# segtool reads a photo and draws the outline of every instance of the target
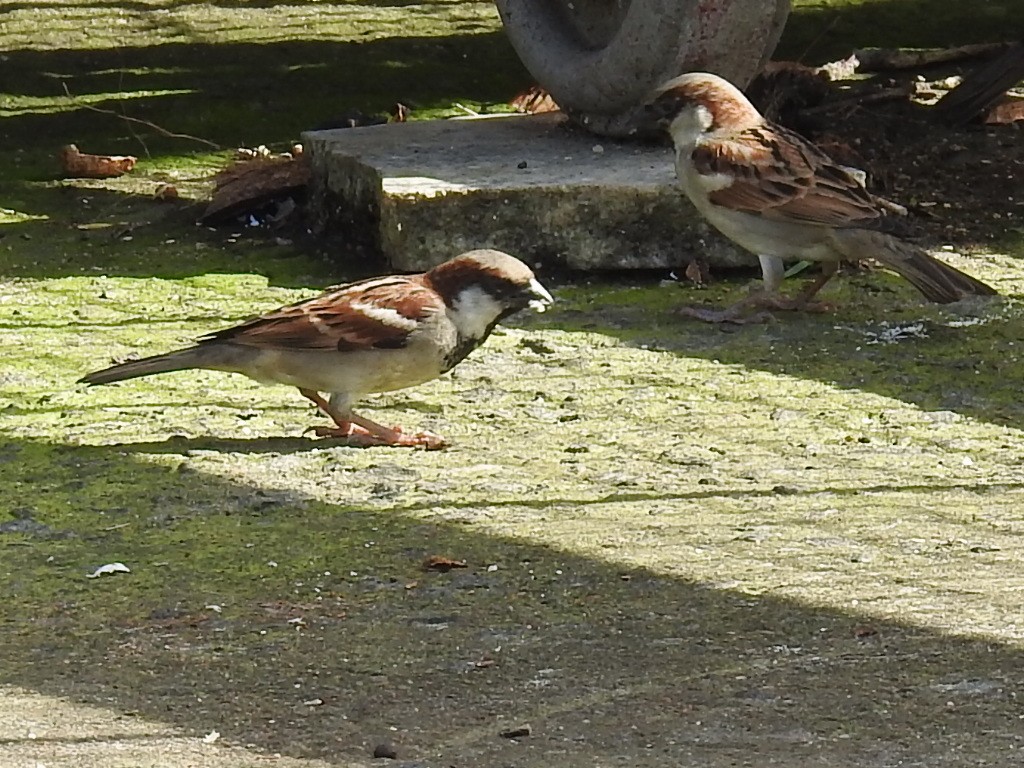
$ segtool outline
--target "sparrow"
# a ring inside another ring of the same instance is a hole
[[[903,207],[868,192],[865,172],[839,164],[812,143],[784,127],[766,120],[737,87],[715,74],[687,73],[662,84],[643,107],[647,117],[669,133],[674,145],[676,174],[683,190],[700,213],[721,233],[759,258],[764,288],[720,312],[686,307],[682,313],[713,322],[741,322],[746,309],[816,309],[811,300],[837,271],[840,260],[872,257],[910,281],[929,300],[944,304],[973,295],[996,295],[994,288],[936,259],[922,249],[883,231],[890,217],[907,213]],[[783,259],[821,262],[822,275],[792,299],[778,293],[784,274]]]
[[[421,446],[430,450],[445,447],[444,438],[428,432],[406,433],[399,427],[387,427],[354,413],[351,406],[363,395],[406,388],[433,380],[454,367],[485,340],[500,320],[527,307],[543,312],[554,300],[528,266],[517,258],[496,250],[468,251],[421,274],[377,277],[330,288],[324,294],[277,309],[227,329],[207,334],[190,347],[113,366],[84,376],[78,382],[96,386],[165,372],[202,369],[240,373],[261,383],[291,385],[334,421],[335,426],[311,428],[318,437],[340,437],[355,445]]]

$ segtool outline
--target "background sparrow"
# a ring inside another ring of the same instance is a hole
[[[663,84],[646,107],[649,116],[668,131],[676,148],[676,174],[686,194],[702,215],[727,237],[760,258],[764,289],[720,312],[688,308],[682,312],[709,321],[738,321],[747,308],[801,309],[810,306],[810,300],[836,272],[840,260],[873,257],[906,278],[928,299],[945,304],[972,295],[995,295],[995,289],[938,260],[923,250],[878,229],[889,215],[906,213],[904,208],[867,192],[864,172],[837,164],[813,144],[788,129],[765,120],[737,87],[710,73],[688,73]],[[795,298],[783,297],[778,291],[784,274],[783,259],[822,262],[822,275]]]
[[[419,275],[377,277],[333,288],[317,297],[286,306],[236,326],[204,336],[192,347],[114,366],[85,376],[79,382],[98,385],[159,373],[189,369],[206,369],[241,373],[259,382],[293,385],[334,421],[336,428],[320,427],[313,429],[318,436],[346,437],[351,444],[444,447],[443,439],[431,433],[406,434],[399,427],[389,428],[353,413],[351,406],[362,395],[401,389],[432,380],[455,366],[485,340],[499,320],[529,306],[541,312],[554,300],[522,261],[497,250],[476,250],[463,254]]]

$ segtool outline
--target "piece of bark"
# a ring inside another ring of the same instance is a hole
[[[934,105],[932,114],[936,120],[952,126],[964,125],[987,110],[1001,98],[1006,91],[1024,78],[1024,43],[1013,43],[995,58],[971,71],[958,86],[952,89]]]
[[[254,159],[238,162],[218,174],[214,194],[199,222],[205,224],[216,224],[232,220],[246,213],[257,211],[272,202],[297,195],[304,191],[311,177],[310,165],[304,157],[295,158],[278,158]]]
[[[60,152],[60,162],[63,175],[69,178],[113,178],[121,176],[133,169],[138,159],[133,156],[117,156],[86,154],[81,152],[74,143],[63,147]]]
[[[886,71],[918,68],[979,57],[994,56],[1007,47],[1009,43],[991,43],[966,45],[949,48],[907,49],[897,48],[871,48],[856,50],[854,55],[859,63],[858,70],[863,71]]]

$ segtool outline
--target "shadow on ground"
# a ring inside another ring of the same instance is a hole
[[[41,330],[14,319],[3,331],[23,334],[35,357],[5,382],[18,400],[3,411],[26,437],[1,443],[0,581],[5,596],[0,682],[181,729],[198,738],[217,730],[224,741],[339,764],[368,758],[374,744],[393,741],[405,766],[917,765],[1016,764],[1020,755],[1019,496],[1017,437],[956,418],[1019,426],[1019,307],[977,310],[978,323],[955,327],[943,311],[923,308],[889,277],[846,280],[837,295],[851,312],[728,331],[669,319],[668,307],[693,298],[659,287],[562,286],[562,312],[532,327],[537,345],[517,351],[515,367],[464,380],[461,442],[442,456],[353,451],[299,438],[245,437],[237,399],[183,380],[159,393],[125,387],[95,407],[80,393],[55,393],[96,350],[88,318]],[[290,142],[299,131],[351,107],[380,112],[402,98],[429,108],[463,99],[502,101],[527,81],[502,37],[486,34],[364,43],[175,44],[111,50],[7,50],[0,91],[47,100],[67,87],[108,107],[225,145]],[[73,140],[94,151],[139,153],[141,145],[123,121],[83,110],[43,113],[27,101],[0,122],[0,140],[24,151],[3,173],[4,207],[50,219],[3,225],[4,273],[19,278],[190,276],[215,272],[260,272],[279,285],[323,286],[337,271],[252,239],[171,253],[165,241],[191,219],[188,209],[159,209],[115,191],[47,188],[55,146]],[[944,44],[937,28],[883,15],[895,10],[920,13],[966,36],[1004,37],[1009,3],[968,6],[931,1],[854,4],[834,12],[847,27],[811,9],[794,14],[784,51],[816,55],[840,33],[871,29],[858,43]],[[93,430],[112,441],[128,423],[174,430],[174,419],[201,401],[203,436],[152,437],[121,445],[64,445]],[[924,334],[877,344],[881,319],[922,325]],[[146,147],[159,159],[193,150],[194,143],[145,135]],[[428,574],[420,565],[431,554],[467,560],[467,568]],[[603,369],[617,342],[658,350]],[[0,740],[0,753],[47,737],[43,725]],[[940,414],[886,413],[872,392]],[[92,568],[121,559],[133,572],[88,580]],[[699,359],[678,391],[662,370]],[[597,426],[572,408],[583,399],[592,408],[609,399]],[[83,283],[57,288],[82,291],[81,309],[99,302],[98,287]],[[901,475],[902,460],[949,461]],[[925,425],[903,444],[904,421],[919,416]],[[498,734],[526,723],[532,734],[512,741]],[[631,451],[649,451],[646,468],[630,468]],[[138,326],[148,308],[107,330]],[[989,476],[974,477],[961,461],[971,457]],[[592,333],[569,352],[563,337]],[[949,25],[949,12],[967,15],[973,24]],[[265,419],[254,431],[278,433],[280,425]],[[852,462],[857,483],[835,479]],[[574,389],[582,370],[596,389]],[[872,402],[860,413],[851,391]],[[558,471],[535,470],[540,455]],[[188,307],[185,321],[208,314]]]
[[[587,765],[610,761],[631,765],[734,765],[751,763],[788,766],[1009,764],[1022,746],[1017,697],[1024,663],[1019,649],[959,635],[955,616],[948,616],[949,634],[762,595],[734,582],[726,570],[716,582],[695,581],[618,562],[612,541],[605,560],[465,527],[444,494],[431,499],[437,514],[417,517],[400,497],[409,472],[380,454],[375,495],[338,505],[205,475],[200,484],[186,478],[191,467],[154,465],[150,446],[73,447],[11,442],[1,447],[9,488],[18,489],[22,520],[31,519],[34,493],[70,510],[70,527],[4,535],[6,639],[0,650],[0,678],[5,683],[178,726],[197,737],[216,729],[224,740],[287,755],[340,762],[367,757],[377,742],[392,741],[409,765]],[[466,570],[426,574],[419,564],[434,553],[467,560]],[[527,498],[509,504],[541,530],[556,501],[535,505]],[[134,573],[88,580],[86,571],[117,558],[129,561]],[[629,504],[635,526],[624,537],[646,537],[650,498]],[[75,467],[76,481],[58,488],[47,483],[47,466]],[[327,483],[342,483],[348,449],[338,449]],[[581,529],[598,505],[572,499]],[[527,723],[530,736],[510,741],[498,733]],[[507,514],[481,500],[477,513]]]

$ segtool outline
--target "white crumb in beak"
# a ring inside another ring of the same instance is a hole
[[[539,283],[534,277],[530,282],[530,289],[538,298],[531,300],[528,304],[529,307],[537,312],[544,312],[548,306],[554,302],[554,299],[544,286]]]

